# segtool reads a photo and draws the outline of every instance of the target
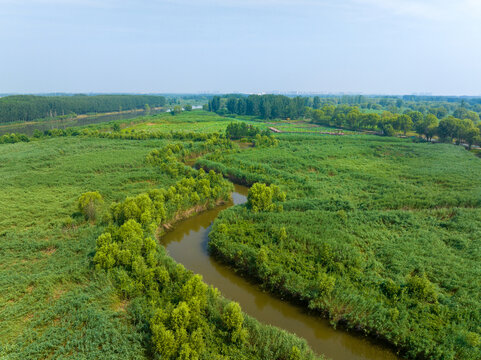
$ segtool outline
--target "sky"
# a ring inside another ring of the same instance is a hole
[[[183,0],[0,0],[0,93],[93,92],[165,93],[234,92],[254,93],[295,91],[324,93],[481,95],[481,0]]]

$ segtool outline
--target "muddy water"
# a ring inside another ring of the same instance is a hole
[[[213,221],[222,210],[234,204],[241,204],[246,202],[247,188],[236,185],[232,203],[200,214],[176,225],[175,230],[168,233],[162,238],[162,242],[172,257],[194,272],[202,275],[205,282],[218,288],[225,297],[237,301],[246,313],[264,323],[276,326],[284,329],[306,339],[311,347],[317,352],[336,360],[394,360],[399,358],[390,351],[361,337],[356,336],[343,331],[333,329],[327,321],[313,315],[309,315],[301,308],[280,300],[262,291],[255,285],[242,278],[229,268],[217,262],[208,255],[207,249],[208,235]]]

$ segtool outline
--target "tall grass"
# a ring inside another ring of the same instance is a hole
[[[245,183],[260,181],[278,185],[288,194],[283,213],[254,213],[243,206],[227,210],[216,220],[211,236],[210,250],[217,257],[255,278],[271,291],[303,303],[308,307],[330,317],[334,324],[339,323],[385,339],[400,348],[408,358],[449,359],[481,359],[481,266],[481,221],[481,161],[463,148],[438,144],[415,144],[407,140],[363,136],[329,137],[300,135],[282,137],[279,147],[262,149],[255,148],[235,153],[210,155],[198,162],[198,166],[219,169],[232,178]]]

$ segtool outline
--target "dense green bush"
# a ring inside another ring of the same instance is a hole
[[[268,135],[263,135],[257,134],[254,140],[254,146],[257,147],[267,147],[276,146],[280,143],[277,139],[272,136]]]
[[[268,186],[265,184],[260,183],[256,183],[249,189],[248,196],[248,206],[251,210],[255,212],[264,211],[282,211],[282,205],[273,203],[274,202],[281,202],[285,200],[286,194],[280,190],[278,186],[274,185]]]
[[[235,123],[231,122],[227,127],[225,132],[227,138],[235,140],[240,140],[238,139],[245,138],[254,137],[258,134],[260,134],[260,132],[259,128],[255,127],[256,126],[249,125],[243,122],[241,123]]]
[[[7,134],[0,136],[0,144],[9,144],[21,142],[29,142],[30,140],[26,135],[22,134],[17,134],[13,133],[11,134]]]
[[[87,220],[94,221],[97,217],[99,209],[103,203],[103,199],[101,195],[97,192],[86,192],[79,197],[78,202],[78,208],[80,212],[84,215]]]

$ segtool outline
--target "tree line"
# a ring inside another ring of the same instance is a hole
[[[0,98],[0,123],[14,122],[19,121],[31,121],[46,118],[52,118],[73,113],[77,114],[98,113],[127,110],[140,109],[144,108],[146,104],[152,107],[160,107],[165,105],[166,100],[163,96],[145,95],[100,95],[90,96],[84,95],[62,96],[45,96],[23,95],[17,95]]]
[[[441,141],[446,142],[466,143],[470,147],[475,144],[477,145],[481,144],[481,124],[478,117],[472,115],[476,113],[460,110],[441,119],[434,114],[430,113],[424,114],[418,111],[406,111],[402,114],[398,114],[387,111],[381,113],[369,112],[363,112],[356,106],[340,105],[336,106],[332,105],[325,105],[319,109],[308,108],[306,112],[306,117],[310,117],[312,122],[320,125],[340,127],[353,130],[376,130],[387,136],[393,136],[397,132],[401,132],[405,134],[410,131],[414,131],[421,136],[424,136],[427,141],[431,141],[434,136],[438,136]]]
[[[207,108],[209,111],[221,113],[228,113],[240,115],[246,115],[259,117],[263,119],[284,118],[298,118],[304,115],[308,98],[298,97],[292,98],[281,95],[251,95],[246,97],[242,96],[238,97],[231,96],[227,98],[222,98],[218,96],[213,97],[208,103]]]
[[[118,124],[114,124],[112,132],[104,132],[97,129],[82,128],[52,129],[46,130],[42,132],[38,130],[34,131],[33,137],[28,137],[27,135],[18,133],[6,134],[0,137],[0,144],[9,144],[21,142],[28,142],[33,140],[58,137],[86,137],[112,139],[131,140],[148,140],[155,139],[178,140],[183,140],[197,142],[203,142],[204,146],[215,143],[217,138],[222,136],[218,133],[205,133],[181,131],[175,131],[173,130],[169,132],[137,130],[133,129],[125,130],[121,131]]]
[[[220,113],[226,113],[242,115],[252,115],[262,117],[259,111],[255,111],[253,103],[260,102],[260,98],[267,99],[268,103],[273,103],[275,108],[274,112],[277,113],[283,112],[277,109],[282,107],[281,102],[287,103],[289,99],[297,99],[298,103],[304,103],[305,107],[310,107],[314,109],[319,109],[325,105],[343,105],[356,106],[363,110],[381,111],[385,110],[394,113],[400,114],[411,110],[421,112],[424,116],[428,113],[435,115],[440,119],[450,115],[462,119],[469,118],[474,121],[478,120],[481,113],[481,98],[477,97],[436,97],[414,96],[378,96],[346,95],[340,96],[328,95],[308,97],[293,97],[278,95],[254,95],[248,96],[240,94],[230,94],[222,96],[215,96],[205,105],[204,109]],[[294,112],[285,117],[296,118]],[[269,101],[269,99],[277,99],[274,101]]]
[[[290,97],[279,95],[254,95],[246,96],[229,95],[225,97],[216,96],[209,101],[207,109],[218,113],[255,116],[264,119],[294,119],[305,118],[316,124],[353,130],[368,130],[375,131],[387,136],[394,136],[398,131],[406,135],[409,131],[414,131],[428,141],[432,140],[435,135],[443,142],[450,142],[454,141],[458,144],[465,143],[469,146],[481,144],[481,124],[479,114],[466,107],[479,104],[470,105],[462,103],[450,113],[444,106],[425,108],[420,111],[406,108],[403,112],[404,100],[400,98],[381,98],[377,103],[363,108],[358,105],[334,104],[331,98]],[[232,138],[237,138],[245,134],[249,134],[250,128],[230,125],[228,130]],[[393,107],[395,103],[395,107],[392,111],[380,109]],[[361,98],[353,97],[357,99],[361,103]]]

